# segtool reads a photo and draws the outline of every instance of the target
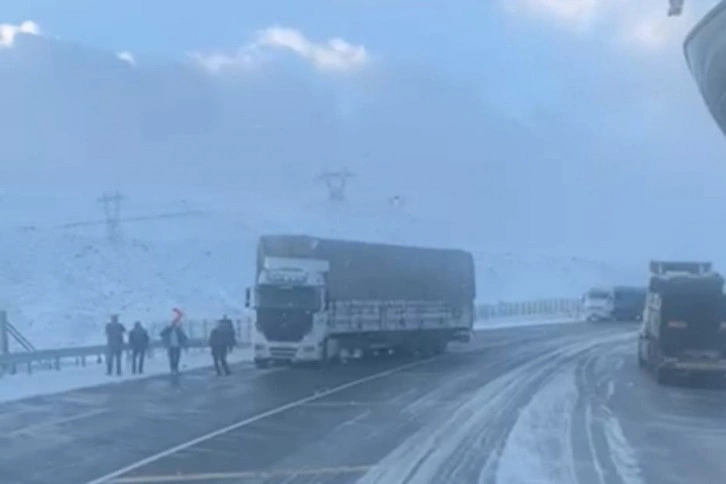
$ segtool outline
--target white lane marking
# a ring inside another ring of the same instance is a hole
[[[104,409],[105,410],[97,410],[91,411],[65,418],[44,422],[24,427],[4,434],[3,437],[16,437],[16,436],[51,427],[76,421],[106,413],[109,411]]]
[[[403,365],[334,387],[270,410],[245,419],[212,432],[206,434],[148,457],[98,478],[87,482],[86,484],[101,484],[121,476],[139,468],[181,451],[229,432],[246,426],[269,417],[343,391],[361,384],[388,376],[402,370],[423,365],[440,358],[440,356]]]

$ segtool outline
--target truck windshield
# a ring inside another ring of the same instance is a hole
[[[595,299],[596,300],[604,300],[609,299],[610,295],[608,292],[604,291],[598,291],[592,290],[594,291],[590,291],[586,294],[586,298],[591,300]]]
[[[257,296],[257,306],[268,308],[295,308],[313,310],[319,309],[319,303],[316,290],[310,287],[286,287],[266,285],[258,287]]]

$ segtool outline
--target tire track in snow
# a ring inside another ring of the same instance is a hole
[[[628,340],[612,346],[606,352],[598,352],[581,361],[577,369],[577,381],[580,396],[575,411],[575,419],[580,425],[573,428],[573,441],[584,433],[586,446],[576,446],[578,450],[575,454],[579,482],[607,484],[643,484],[641,472],[637,458],[625,436],[617,418],[610,408],[609,403],[615,393],[615,370],[621,366],[623,357],[631,346]]]
[[[573,484],[577,482],[574,468],[572,443],[570,437],[572,423],[571,418],[578,396],[574,370],[571,366],[567,371],[560,372],[534,396],[524,409],[510,432],[499,460],[496,476],[496,483],[517,484],[526,484],[549,483]]]
[[[519,417],[520,409],[526,405],[540,389],[565,368],[573,368],[569,363],[594,347],[624,338],[621,333],[583,342],[581,337],[574,343],[559,342],[559,348],[538,356],[479,387],[469,395],[467,400],[434,422],[430,422],[403,442],[357,482],[361,484],[408,483],[449,483],[470,482],[471,475],[478,475],[481,483],[496,482],[496,471],[500,454],[506,442],[510,431]]]

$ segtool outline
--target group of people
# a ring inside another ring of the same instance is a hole
[[[208,343],[210,347],[215,370],[218,375],[231,375],[226,355],[236,346],[236,333],[232,320],[225,315],[210,332]],[[179,320],[175,319],[161,331],[160,336],[163,344],[167,350],[170,371],[174,375],[178,375],[182,350],[188,347],[189,339]],[[121,361],[125,343],[126,328],[119,321],[117,316],[112,316],[111,320],[106,326],[107,350],[107,375],[113,375],[114,365],[116,375],[122,375],[122,368]],[[145,358],[149,349],[150,337],[148,332],[138,320],[132,330],[128,332],[128,347],[131,353],[132,369],[132,374],[143,374]]]

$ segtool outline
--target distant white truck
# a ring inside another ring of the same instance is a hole
[[[257,278],[254,290],[248,290],[246,306],[254,307],[255,317],[252,338],[255,365],[262,368],[274,362],[323,362],[340,358],[366,356],[381,352],[400,351],[408,353],[433,354],[443,352],[450,341],[469,341],[474,319],[475,279],[473,259],[469,253],[460,250],[430,249],[315,238],[309,236],[280,235],[259,237],[257,254]]]
[[[586,292],[582,299],[582,307],[584,316],[587,321],[596,321],[609,320],[613,318],[614,301],[614,297],[612,289],[604,288],[593,288]]]

